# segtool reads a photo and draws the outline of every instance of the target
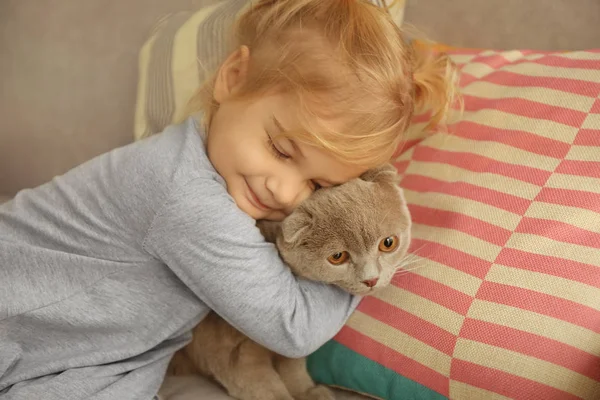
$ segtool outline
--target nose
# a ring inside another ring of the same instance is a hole
[[[294,209],[299,203],[310,195],[310,188],[305,181],[298,177],[292,175],[294,174],[285,175],[274,177],[267,179],[266,184],[267,188],[272,195],[277,204],[286,209]]]
[[[375,286],[377,283],[379,279],[379,278],[376,277],[376,278],[369,279],[362,282],[365,285],[370,288]]]

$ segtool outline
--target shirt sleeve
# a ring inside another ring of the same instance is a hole
[[[203,302],[233,326],[255,341],[277,353],[290,357],[303,357],[313,352],[338,332],[360,300],[336,287],[295,277],[280,258],[274,245],[265,241],[255,224],[254,220],[238,208],[221,183],[211,179],[198,178],[173,193],[157,214],[149,230],[144,243],[146,250],[166,264]]]

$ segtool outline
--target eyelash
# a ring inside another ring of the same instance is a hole
[[[268,143],[270,148],[272,152],[275,157],[282,160],[291,158],[290,156],[280,151],[275,145],[270,135],[268,135]],[[313,181],[312,183],[314,192],[315,191],[320,189],[323,187],[318,183]]]
[[[273,154],[276,158],[283,159],[288,159],[291,157],[290,156],[280,151],[275,145],[272,139],[271,138],[269,134],[268,136],[268,143],[271,150]]]

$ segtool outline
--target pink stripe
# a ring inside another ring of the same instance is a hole
[[[600,288],[600,268],[596,266],[556,257],[531,253],[511,248],[504,248],[495,261],[495,264],[526,270],[533,271],[553,276],[561,277],[595,287]]]
[[[485,64],[495,69],[497,69],[501,67],[514,62],[515,61],[510,61],[505,58],[502,54],[497,53],[490,55],[480,55],[472,59],[471,63],[480,63]]]
[[[567,155],[571,146],[567,143],[551,139],[528,132],[516,130],[501,129],[468,121],[461,121],[456,130],[455,135],[473,140],[498,142],[513,147],[537,154],[555,158],[562,159]]]
[[[473,300],[473,297],[456,290],[450,287],[437,282],[415,274],[410,274],[410,276],[402,275],[397,275],[393,281],[393,285],[399,288],[406,290],[419,296],[425,298],[462,315],[466,315]]]
[[[490,268],[492,263],[469,254],[434,242],[418,239],[412,239],[410,249],[410,254],[417,254],[420,256],[463,272],[481,279],[484,279]]]
[[[446,354],[451,355],[454,350],[456,342],[456,336],[447,331],[404,310],[393,306],[374,297],[366,297],[359,305],[358,310],[376,319],[393,328],[405,333],[410,336]]]
[[[580,326],[600,334],[600,312],[592,308],[579,303],[553,296],[543,293],[507,285],[484,281],[481,286],[477,294],[477,298],[526,310],[545,315],[571,323]]]
[[[547,171],[522,165],[511,164],[499,161],[473,153],[448,151],[433,148],[421,145],[415,148],[412,159],[416,161],[423,161],[441,163],[452,165],[474,172],[485,173],[490,173],[505,176],[541,186],[543,186],[552,173]]]
[[[600,129],[581,129],[578,133],[574,141],[574,145],[600,147]],[[600,160],[600,154],[599,157]]]
[[[586,118],[587,113],[562,107],[554,106],[519,98],[510,98],[490,99],[477,97],[468,95],[464,95],[465,105],[465,111],[478,111],[484,109],[493,109],[530,118],[544,120],[548,120],[575,127],[580,127]]]
[[[596,98],[600,93],[600,83],[585,81],[563,77],[546,77],[530,76],[508,71],[499,70],[491,73],[479,79],[483,81],[509,87],[535,87],[552,89]]]
[[[398,161],[393,164],[399,174],[403,174],[406,170],[410,164],[410,161]]]
[[[566,68],[581,69],[588,69],[596,71],[600,70],[600,60],[592,59],[573,59],[550,54],[534,61],[535,63],[549,66]],[[521,61],[525,62],[526,60]]]
[[[420,138],[422,139],[411,140],[402,142],[398,147],[392,156],[392,158],[398,157],[399,156],[403,153],[419,144],[424,138]]]
[[[537,196],[535,200],[536,201],[572,207],[587,209],[595,212],[600,213],[600,194],[596,193],[576,190],[560,189],[544,187]]]
[[[470,84],[472,83],[480,80],[481,79],[473,75],[463,72],[461,72],[460,81],[459,80],[459,85],[461,88],[465,88]]]
[[[447,182],[423,176],[409,174],[402,179],[401,186],[407,189],[420,192],[424,192],[443,193],[463,198],[474,200],[483,203],[518,214],[523,215],[528,208],[531,202],[530,200],[467,183],[461,182]]]
[[[432,369],[404,355],[393,350],[345,325],[335,338],[337,342],[362,355],[405,377],[421,384],[445,396],[449,395],[449,382],[448,378]]]
[[[538,235],[549,238],[556,241],[600,249],[600,233],[589,231],[563,222],[547,219],[543,219],[524,217],[523,218],[516,229],[516,232]]]
[[[478,387],[514,399],[532,399],[555,400],[576,400],[580,398],[571,394],[540,383],[495,369],[482,366],[455,358],[452,360],[450,377],[454,380],[466,383],[472,386]]]
[[[432,115],[430,111],[414,115],[411,121],[412,124],[419,123],[424,123],[429,122],[430,118],[431,120],[431,115]]]
[[[461,328],[460,337],[494,346],[503,348],[527,355],[559,365],[595,380],[600,381],[600,358],[594,355],[556,340],[496,324],[467,318]]]
[[[596,114],[600,114],[600,99],[597,99],[593,105],[590,111],[590,113]]]
[[[409,204],[409,208],[413,222],[420,224],[457,230],[468,234],[499,246],[504,246],[510,237],[512,232],[511,231],[489,223],[460,213],[447,211]]]
[[[571,175],[591,177],[596,178],[600,178],[600,162],[585,161],[571,160],[563,160],[557,168],[556,171],[558,173]],[[593,151],[598,151],[598,155],[600,159],[600,146],[598,149]]]

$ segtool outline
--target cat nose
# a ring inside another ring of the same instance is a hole
[[[368,287],[374,287],[377,283],[379,279],[380,278],[376,278],[378,277],[371,279],[363,281],[362,283],[366,285]]]

